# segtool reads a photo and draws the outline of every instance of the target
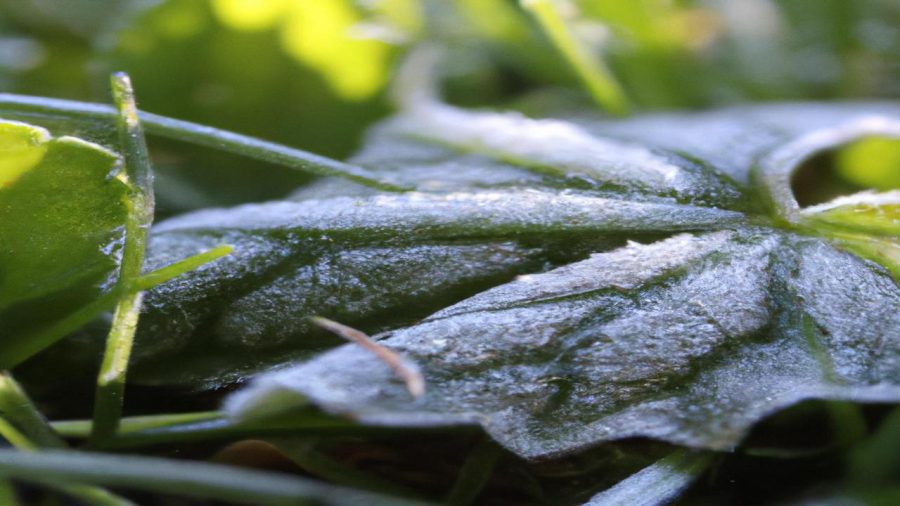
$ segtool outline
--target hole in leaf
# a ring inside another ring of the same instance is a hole
[[[809,206],[830,201],[839,196],[852,194],[868,189],[886,191],[900,188],[900,139],[875,136],[863,138],[819,153],[806,160],[794,173],[791,184],[794,195],[801,207]]]

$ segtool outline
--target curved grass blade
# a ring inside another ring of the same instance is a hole
[[[312,175],[340,177],[367,186],[386,191],[403,191],[409,189],[387,181],[363,168],[297,149],[224,130],[144,112],[138,111],[137,115],[148,133],[221,150],[280,165]],[[59,116],[76,119],[85,118],[113,120],[118,113],[107,105],[41,97],[0,93],[0,114],[11,116],[31,117],[44,115]]]
[[[611,488],[592,497],[584,506],[655,506],[669,503],[676,498],[695,480],[704,472],[713,460],[713,454],[706,452],[693,452],[686,450],[678,450],[620,482]]]
[[[38,447],[51,448],[63,448],[67,445],[58,434],[50,426],[44,417],[27,396],[21,387],[8,372],[0,373],[0,416],[0,420],[4,419],[20,430],[27,439]]]
[[[32,453],[0,449],[0,476],[35,483],[86,483],[217,500],[265,505],[295,504],[305,501],[328,505],[414,505],[420,502],[350,489],[281,474],[239,469],[227,466],[150,457],[102,455],[84,452],[68,452],[52,451]]]
[[[2,375],[0,409],[0,436],[7,440],[12,446],[20,450],[29,452],[47,448],[64,448],[66,445],[46,422],[16,382],[7,375]],[[118,496],[98,487],[83,485],[50,485],[87,504],[99,506],[133,506],[132,502]],[[11,500],[0,493],[0,505],[15,504],[15,500]],[[8,494],[14,497],[14,492],[10,484]],[[4,483],[0,483],[1,488]]]
[[[533,14],[541,27],[559,51],[572,66],[597,104],[611,114],[618,116],[628,115],[630,107],[628,101],[622,89],[602,60],[593,56],[583,43],[577,39],[565,22],[553,0],[521,0],[521,5]]]

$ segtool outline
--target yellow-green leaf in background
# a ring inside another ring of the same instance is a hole
[[[845,147],[837,153],[836,168],[839,174],[851,182],[861,186],[874,188],[880,190],[890,190],[900,188],[900,139],[895,139],[884,137],[868,137],[857,141]]]
[[[125,216],[125,183],[115,176],[119,156],[103,147],[72,137],[52,138],[47,130],[22,123],[0,121],[0,176],[4,182],[0,189],[0,330],[0,350],[30,329],[50,324],[94,300],[116,272]]]
[[[17,122],[1,122],[0,127],[0,189],[11,186],[22,174],[35,166],[44,156],[46,152],[46,143],[49,138],[49,134],[46,130]]]

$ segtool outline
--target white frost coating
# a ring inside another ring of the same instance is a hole
[[[493,308],[499,305],[509,306],[519,302],[536,302],[561,296],[571,296],[606,288],[626,290],[634,289],[641,284],[685,264],[721,249],[735,236],[730,230],[701,235],[682,234],[647,245],[631,242],[626,246],[609,252],[594,254],[588,259],[539,274],[520,276],[514,281],[489,290],[441,311],[432,316],[429,320],[482,309]]]
[[[689,184],[689,177],[677,166],[639,145],[595,137],[576,126],[562,121],[546,119],[531,119],[517,113],[473,112],[440,104],[430,104],[417,107],[396,123],[398,130],[409,135],[453,146],[463,150],[477,152],[522,165],[533,166],[538,165],[552,171],[583,174],[605,181],[622,184],[636,184],[658,191],[685,191]]]
[[[896,190],[880,193],[868,190],[854,194],[845,196],[841,196],[831,201],[802,209],[801,213],[809,215],[827,211],[846,206],[877,206],[900,205],[900,190]]]
[[[533,190],[502,190],[443,194],[411,193],[360,198],[344,197],[296,202],[285,201],[244,205],[229,209],[212,209],[195,212],[164,221],[155,227],[156,232],[213,228],[256,230],[277,228],[340,231],[358,230],[393,231],[419,230],[423,227],[436,228],[468,227],[474,230],[502,226],[524,229],[534,227],[568,229],[639,230],[689,230],[700,226],[717,228],[744,219],[741,213],[719,209],[676,204],[626,201],[567,192],[553,192]]]

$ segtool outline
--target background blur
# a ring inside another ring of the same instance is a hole
[[[142,109],[246,133],[342,159],[358,146],[365,128],[392,110],[385,90],[397,65],[409,48],[425,43],[443,48],[440,70],[446,100],[467,105],[515,105],[586,100],[575,74],[517,0],[0,0],[0,91],[108,102],[108,74],[115,69],[131,73]],[[896,0],[627,0],[563,0],[556,5],[576,36],[609,66],[638,110],[707,107],[749,101],[900,96],[900,3]],[[192,207],[280,197],[305,180],[304,176],[270,166],[263,179],[257,162],[152,140],[159,174],[159,209],[165,215]]]

